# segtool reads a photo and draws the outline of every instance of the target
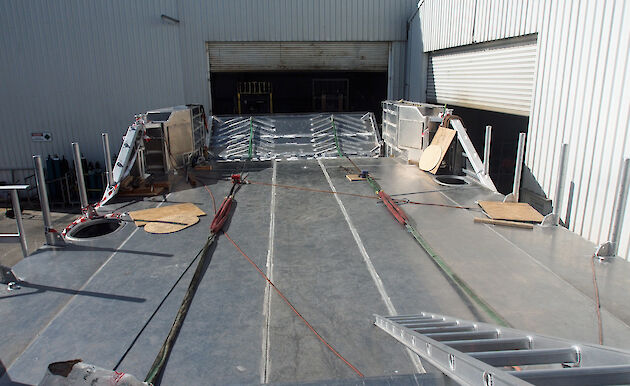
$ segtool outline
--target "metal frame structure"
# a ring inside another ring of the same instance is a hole
[[[417,315],[395,316],[386,317],[375,314],[375,324],[443,372],[448,377],[463,384],[476,384],[489,386],[533,384],[560,385],[624,384],[630,383],[630,352],[598,345],[581,343],[488,324],[463,320],[437,314],[423,312]],[[520,366],[520,371],[504,369],[508,366]],[[537,366],[533,369],[521,366]]]
[[[457,133],[457,138],[463,149],[466,157],[473,169],[472,171],[464,167],[463,171],[466,175],[478,181],[482,185],[493,191],[497,192],[497,190],[489,174],[489,150],[490,140],[488,130],[486,132],[486,142],[487,148],[485,151],[484,161],[482,161],[475,149],[462,123],[459,119],[451,119],[450,124]]]

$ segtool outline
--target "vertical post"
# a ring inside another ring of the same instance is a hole
[[[16,221],[19,235],[19,239],[22,251],[24,257],[28,256],[27,242],[26,241],[21,212],[21,209],[17,189],[12,189],[11,194],[12,206]]]
[[[486,127],[485,135],[484,156],[484,174],[489,175],[490,167],[490,148],[491,142],[492,126],[488,125]]]
[[[554,195],[552,212],[546,216],[541,224],[543,226],[554,226],[558,225],[560,216],[560,211],[563,205],[564,186],[566,178],[566,166],[568,158],[568,144],[564,143],[561,147],[559,163],[558,165],[557,178]]]
[[[86,189],[83,172],[81,160],[81,155],[79,145],[77,142],[72,143],[74,156],[75,169],[77,180],[81,208],[87,208],[89,204]]]
[[[52,228],[52,223],[51,218],[45,178],[40,155],[35,155],[33,156],[35,167],[35,173],[42,214],[44,224],[46,244],[50,245],[54,245],[55,243],[54,235],[48,231]]]
[[[626,208],[626,204],[630,187],[630,158],[626,158],[622,164],[614,208],[613,221],[612,221],[609,233],[609,239],[612,244],[612,255],[616,255],[618,251],[619,243],[621,235],[621,231]]]
[[[111,154],[110,149],[110,145],[108,135],[108,133],[102,133],[102,137],[104,153],[105,157],[105,163],[107,183],[108,187],[113,185],[112,176]]]
[[[518,146],[516,158],[515,172],[513,186],[513,191],[509,195],[505,197],[504,202],[519,202],[520,185],[522,173],[522,169],[524,157],[525,145],[526,133],[520,133],[519,136]]]

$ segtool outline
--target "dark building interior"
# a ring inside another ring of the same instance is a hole
[[[387,72],[331,72],[267,72],[211,73],[212,95],[212,112],[217,115],[228,114],[253,114],[323,112],[372,111],[380,120],[381,110],[380,102],[386,99],[387,91]]]

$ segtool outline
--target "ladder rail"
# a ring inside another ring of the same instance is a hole
[[[583,343],[485,323],[470,321],[424,312],[417,315],[394,316],[388,317],[375,315],[375,324],[397,340],[411,349],[446,375],[460,383],[493,385],[534,383],[539,384],[562,385],[576,384],[586,385],[597,384],[630,383],[630,351],[588,343]],[[526,368],[521,371],[508,371],[500,367],[507,366],[529,366],[532,365],[544,365],[549,368]]]

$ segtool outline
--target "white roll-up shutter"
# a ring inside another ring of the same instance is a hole
[[[536,40],[524,39],[507,39],[502,42],[496,42],[491,45],[476,45],[445,50],[431,53],[429,59],[427,86],[427,98],[430,102],[529,116],[534,84],[536,59]]]
[[[247,72],[270,71],[318,71],[322,70],[345,71],[387,71],[389,48],[389,42],[207,42],[208,58],[211,72]]]

